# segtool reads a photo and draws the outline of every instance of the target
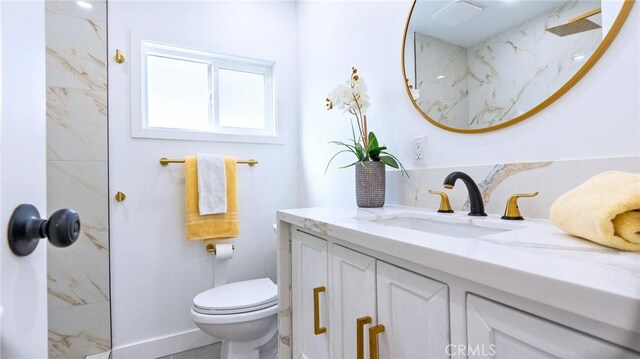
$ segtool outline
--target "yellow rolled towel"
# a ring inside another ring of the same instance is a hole
[[[615,235],[635,244],[640,244],[640,211],[636,210],[620,214],[613,219],[614,231]]]
[[[550,212],[551,220],[556,226],[573,235],[610,247],[627,251],[640,251],[640,196],[640,174],[636,174],[617,171],[608,171],[595,176],[573,189],[559,197],[552,206]]]

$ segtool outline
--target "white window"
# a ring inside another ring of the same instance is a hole
[[[139,110],[134,108],[132,119],[132,137],[199,140],[255,142],[270,142],[277,135],[274,106],[273,62],[235,57],[170,45],[141,41],[140,62],[140,75],[132,77],[132,83],[139,80],[140,86],[132,86],[134,95],[139,89],[140,99]]]

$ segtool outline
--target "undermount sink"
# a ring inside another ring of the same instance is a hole
[[[467,218],[461,217],[453,219],[458,221],[454,222],[439,220],[432,218],[427,218],[411,216],[398,216],[393,218],[369,220],[371,222],[386,226],[391,226],[452,237],[467,238],[479,237],[481,236],[509,231],[521,228],[520,226],[514,226],[505,224],[489,223],[484,222],[480,224],[470,223]]]

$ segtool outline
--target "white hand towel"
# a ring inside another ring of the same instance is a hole
[[[223,156],[208,154],[196,154],[197,160],[198,198],[199,212],[200,215],[227,213],[227,187],[225,165]]]

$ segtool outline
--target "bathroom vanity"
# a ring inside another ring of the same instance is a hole
[[[466,213],[438,214],[433,210],[389,206],[376,209],[341,208],[315,208],[278,211],[279,354],[281,358],[401,358],[484,357],[497,355],[509,358],[555,357],[640,358],[640,254],[620,252],[569,236],[545,220],[504,221],[497,216],[469,217]]]

